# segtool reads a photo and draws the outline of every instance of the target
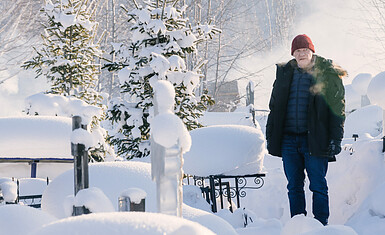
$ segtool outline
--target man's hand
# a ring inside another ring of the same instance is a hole
[[[329,156],[333,156],[338,155],[341,151],[341,142],[339,141],[331,140],[329,144],[328,153]]]

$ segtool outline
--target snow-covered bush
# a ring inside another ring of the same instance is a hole
[[[159,0],[157,5],[155,1],[151,1],[145,6],[138,6],[135,10],[128,12],[132,24],[130,28],[132,35],[129,45],[115,46],[118,62],[104,66],[111,71],[119,71],[118,75],[121,87],[122,98],[116,98],[111,101],[107,115],[113,126],[110,132],[112,136],[111,141],[117,148],[117,153],[127,158],[142,157],[149,155],[150,150],[149,145],[150,125],[151,119],[157,110],[153,110],[153,90],[149,82],[157,80],[169,80],[173,85],[176,93],[174,110],[177,116],[181,118],[189,130],[194,129],[201,126],[197,119],[212,101],[206,94],[196,98],[194,91],[198,84],[201,76],[200,71],[201,63],[192,69],[187,67],[184,59],[186,54],[197,53],[196,44],[209,38],[213,33],[218,32],[213,26],[205,25],[190,26],[183,16],[186,7],[178,8],[173,4]]]

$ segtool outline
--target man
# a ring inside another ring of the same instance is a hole
[[[286,64],[277,65],[276,79],[274,83],[269,105],[270,111],[267,122],[266,131],[267,148],[271,155],[282,157],[284,170],[288,183],[287,185],[291,217],[300,214],[307,214],[305,202],[304,183],[306,171],[310,183],[309,187],[313,194],[312,209],[314,217],[324,225],[328,224],[329,208],[328,190],[326,176],[329,161],[335,161],[335,155],[340,154],[345,114],[344,88],[341,77],[346,76],[346,71],[334,65],[331,61],[314,54],[315,48],[310,38],[306,34],[295,36],[292,42],[291,54],[295,57]]]

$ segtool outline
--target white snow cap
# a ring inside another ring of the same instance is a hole
[[[77,194],[74,199],[74,205],[78,207],[79,206],[84,206],[90,210],[90,211],[95,213],[104,212],[114,212],[115,210],[113,205],[109,198],[104,194],[102,190],[96,187],[91,187],[86,189],[80,190]]]
[[[155,94],[156,103],[158,110],[159,113],[162,113],[175,110],[174,109],[174,105],[175,101],[174,100],[175,94],[175,90],[173,86],[169,81],[163,80],[157,80],[151,84],[154,90]]]
[[[6,180],[1,183],[0,184],[0,189],[4,199],[7,202],[15,202],[17,198],[17,186],[16,182],[10,180]]]
[[[375,104],[379,106],[384,110],[385,110],[385,72],[380,72],[382,73],[377,74],[371,81],[368,87],[367,92],[368,97],[373,105],[374,104]]]
[[[366,95],[367,93],[367,89],[372,78],[372,75],[368,73],[360,73],[352,80],[352,84],[351,84],[354,90],[361,95]]]
[[[243,169],[242,174],[260,173],[262,170],[264,156],[266,152],[265,147],[265,139],[261,129],[246,126],[236,125],[219,125],[195,129],[190,132],[192,139],[192,145],[190,151],[185,154],[184,170],[187,174],[199,176],[206,176],[220,174],[230,175],[235,174],[238,170]],[[242,168],[250,166],[249,172]]]
[[[76,144],[81,144],[85,145],[86,150],[87,149],[91,147],[96,147],[98,143],[96,139],[94,139],[94,136],[89,132],[88,131],[81,128],[72,131],[71,136],[71,143]]]
[[[183,153],[189,151],[191,146],[191,137],[184,124],[180,118],[173,113],[169,112],[165,112],[167,113],[162,113],[154,117],[151,123],[152,128],[151,129],[151,133],[155,142],[167,148],[169,148],[177,144],[182,148]]]
[[[138,204],[140,203],[142,199],[145,199],[147,194],[146,193],[145,191],[139,188],[128,188],[122,192],[120,196],[123,197],[129,197],[131,202]]]
[[[72,159],[71,152],[70,138],[72,129],[71,118],[52,116],[27,116],[25,117],[14,117],[0,118],[0,128],[1,132],[0,139],[0,155],[3,157],[22,157],[35,158],[39,157],[60,158],[68,158]]]
[[[190,150],[191,142],[191,137],[187,129],[181,119],[173,113],[174,107],[174,103],[175,91],[173,85],[169,81],[165,80],[155,80],[155,79],[151,81],[151,85],[155,92],[155,99],[159,114],[154,117],[151,122],[151,134],[155,142],[167,148],[171,147],[178,144],[182,149],[183,153]]]
[[[93,116],[99,117],[103,114],[102,109],[96,106],[90,105],[83,101],[74,97],[68,97],[59,95],[39,93],[30,96],[25,99],[25,109],[31,116],[36,114],[40,115],[53,116],[65,116],[63,117],[82,116],[82,124],[88,125],[92,120]]]

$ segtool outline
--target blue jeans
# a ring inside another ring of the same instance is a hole
[[[328,159],[324,157],[310,156],[308,146],[307,135],[284,135],[282,145],[282,156],[284,171],[288,182],[287,187],[290,206],[290,212],[292,217],[298,214],[307,214],[304,187],[305,174],[304,171],[306,170],[310,185],[309,187],[313,194],[312,205],[313,214],[315,218],[325,225],[328,223],[329,211],[328,186],[327,185],[326,176],[328,165]]]

